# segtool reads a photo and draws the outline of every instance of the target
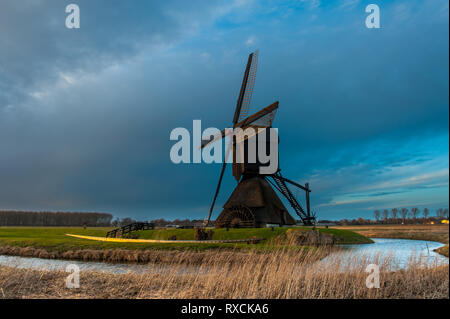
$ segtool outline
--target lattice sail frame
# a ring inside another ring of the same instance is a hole
[[[242,101],[242,105],[240,111],[238,119],[239,122],[247,118],[249,112],[252,95],[255,83],[258,63],[258,55],[259,51],[257,49],[253,54],[252,61],[250,66],[249,71],[247,82],[244,94]]]
[[[242,143],[246,140],[262,132],[262,130],[267,128],[271,128],[277,111],[277,109],[276,109],[271,112],[257,120],[252,123],[246,127],[252,128],[254,129],[254,133],[253,134],[245,135],[243,139],[241,139],[237,138],[236,141],[237,145]]]
[[[277,109],[276,109],[271,112],[257,120],[250,125],[253,127],[263,127],[267,128],[271,127],[275,116],[277,111]]]

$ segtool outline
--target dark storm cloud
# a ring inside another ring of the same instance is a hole
[[[75,31],[65,27],[66,15],[65,10],[67,2],[56,0],[39,1],[25,0],[23,1],[2,1],[0,13],[0,59],[1,63],[0,92],[0,106],[18,103],[25,97],[31,87],[52,83],[66,70],[88,70],[94,72],[114,63],[120,63],[132,57],[145,46],[166,46],[172,44],[196,28],[196,24],[210,14],[215,7],[214,1],[195,1],[188,4],[183,1],[139,1],[135,3],[120,1],[94,1],[82,0],[74,2],[81,8],[81,28]]]
[[[176,165],[169,162],[170,132],[175,127],[191,127],[193,119],[203,119],[203,126],[229,126],[248,51],[258,47],[262,53],[251,111],[280,99],[280,107],[274,125],[280,128],[280,160],[284,175],[301,182],[310,181],[313,188],[313,205],[322,218],[366,214],[374,208],[405,203],[439,205],[449,200],[439,192],[448,188],[448,133],[448,2],[394,1],[382,6],[382,30],[369,30],[364,27],[364,4],[357,2],[293,2],[289,1],[267,2],[239,1],[229,3],[170,1],[124,2],[78,1],[82,13],[80,30],[64,29],[65,14],[62,2],[32,2],[2,1],[0,22],[0,208],[72,210],[106,210],[121,216],[156,217],[203,217],[208,208],[220,169],[218,165]],[[216,207],[222,204],[235,185],[228,172]],[[422,198],[414,192],[420,187],[440,189]]]

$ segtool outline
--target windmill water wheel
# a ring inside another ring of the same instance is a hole
[[[237,207],[232,207],[224,210],[224,211],[217,220],[215,224],[217,228],[248,228],[255,227],[255,217],[252,211],[248,207],[242,206],[235,206]]]

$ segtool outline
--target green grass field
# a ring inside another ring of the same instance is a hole
[[[213,239],[217,240],[238,239],[245,239],[254,237],[261,238],[265,238],[269,240],[278,236],[285,234],[289,227],[275,227],[273,231],[269,228],[251,228],[231,229],[227,230],[223,228],[217,229],[213,229],[214,231]],[[142,239],[160,239],[164,240],[168,239],[172,236],[176,236],[178,240],[194,240],[194,231],[191,229],[159,229],[157,230],[153,230],[134,232]],[[368,243],[372,242],[367,238],[352,231],[321,228],[316,228],[321,232],[334,235],[339,244],[345,244]],[[313,227],[295,227],[304,230],[311,230]]]
[[[104,237],[111,228],[89,228],[85,229],[77,227],[70,228],[64,227],[0,227],[0,246],[11,246],[30,247],[46,249],[48,251],[62,251],[86,249],[157,249],[180,250],[188,249],[201,250],[216,248],[234,248],[263,247],[265,243],[278,236],[282,236],[290,228],[280,227],[276,227],[273,231],[269,228],[237,229],[231,229],[227,232],[226,229],[214,229],[214,234],[213,239],[221,240],[226,239],[245,239],[255,237],[267,239],[259,244],[250,245],[243,243],[236,244],[228,243],[220,243],[216,244],[206,243],[197,244],[181,243],[126,243],[104,242],[75,238],[64,235],[68,233],[74,234]],[[169,237],[176,236],[177,240],[183,240],[194,239],[194,229],[158,229],[135,232],[141,239],[168,239]],[[332,229],[317,228],[322,232],[334,235],[338,244],[359,244],[372,242],[371,240],[363,236],[352,231]],[[305,230],[311,229],[310,227],[298,227]]]

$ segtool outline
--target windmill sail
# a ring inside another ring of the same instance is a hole
[[[245,129],[249,127],[271,127],[274,117],[278,108],[279,101],[276,101],[270,105],[246,118],[239,122],[234,124],[234,128],[240,128]],[[221,132],[214,136],[209,137],[209,139],[202,140],[200,148],[202,149],[207,146],[223,138],[232,134],[232,130],[224,129]]]
[[[247,117],[254,86],[256,77],[257,63],[258,55],[258,51],[254,51],[256,52],[250,54],[248,60],[240,92],[238,99],[236,108],[235,113],[233,119],[233,125],[239,122],[243,119]]]
[[[241,121],[247,117],[249,112],[250,104],[255,83],[256,78],[256,74],[258,62],[258,51],[255,51],[253,54],[248,76],[247,83],[244,93],[242,104],[239,116],[238,121]]]
[[[263,127],[267,128],[272,126],[273,121],[277,111],[277,109],[274,109],[274,110],[257,120],[250,125],[253,127]]]

